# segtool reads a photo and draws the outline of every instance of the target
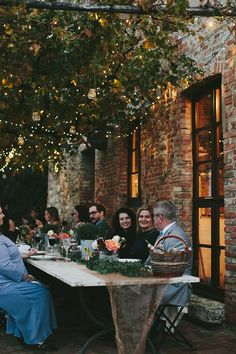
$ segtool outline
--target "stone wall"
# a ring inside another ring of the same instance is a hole
[[[61,220],[70,220],[73,207],[77,204],[90,204],[94,198],[94,151],[87,151],[89,152],[81,153],[65,154],[63,161],[60,165],[59,169],[51,164],[49,169],[48,184],[48,206],[54,206],[58,208]]]

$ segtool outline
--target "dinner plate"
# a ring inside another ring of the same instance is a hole
[[[34,255],[29,257],[31,258],[29,259],[38,260],[51,260],[55,258],[57,256],[53,255]]]
[[[37,251],[37,254],[36,252],[35,256],[44,255],[47,253],[44,251]]]
[[[141,260],[139,259],[133,259],[127,258],[123,258],[118,260],[120,261],[118,262],[131,262],[129,263],[137,262],[141,262]]]

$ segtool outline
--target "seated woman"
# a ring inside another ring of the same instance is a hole
[[[130,250],[135,240],[136,236],[136,217],[134,212],[130,209],[125,207],[120,207],[115,213],[112,222],[113,235],[119,235],[120,237],[124,237],[126,240],[124,247],[119,250],[118,255],[119,253],[119,258],[131,258]]]
[[[83,223],[90,222],[89,212],[89,208],[87,206],[79,204],[74,207],[74,210],[72,214],[73,218],[73,227],[77,227],[82,225]]]
[[[149,254],[149,249],[147,246],[147,240],[150,244],[154,245],[154,244],[156,240],[159,235],[159,232],[154,228],[154,224],[152,208],[148,206],[142,206],[137,212],[137,216],[138,226],[139,232],[138,232],[135,240],[133,246],[132,246],[130,251],[132,258],[142,259],[140,260],[144,261],[148,258]]]
[[[4,235],[10,239],[15,243],[19,237],[19,229],[17,228],[16,227],[14,219],[11,217],[6,213],[3,221],[2,230]]]
[[[62,226],[60,221],[58,209],[55,207],[52,206],[45,209],[45,215],[44,215],[46,222],[44,225],[43,230],[44,233],[46,233],[50,230],[52,230],[56,233],[58,233],[62,230],[61,229]]]
[[[55,348],[46,343],[46,339],[51,335],[56,326],[56,321],[52,299],[48,289],[38,282],[36,282],[33,276],[28,274],[18,249],[16,245],[11,240],[0,233],[0,308],[4,310],[7,314],[7,333],[12,334],[20,340],[26,345],[30,345],[30,347],[42,350],[49,351],[55,350]],[[3,224],[4,214],[0,205],[0,228]],[[34,251],[30,255],[32,255]]]

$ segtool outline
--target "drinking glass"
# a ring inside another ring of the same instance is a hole
[[[68,255],[68,253],[71,243],[69,238],[64,238],[63,241],[63,246],[66,252],[66,256],[65,260],[67,261],[69,260]]]
[[[50,252],[52,252],[54,248],[54,246],[56,243],[56,239],[53,237],[49,237],[48,240],[49,244]]]
[[[36,243],[36,247],[39,251],[40,244],[42,240],[42,235],[41,230],[36,230],[34,235],[33,237]]]

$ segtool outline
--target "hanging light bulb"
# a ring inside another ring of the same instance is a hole
[[[19,136],[18,139],[18,143],[19,145],[23,145],[25,141],[23,137],[21,136]]]

